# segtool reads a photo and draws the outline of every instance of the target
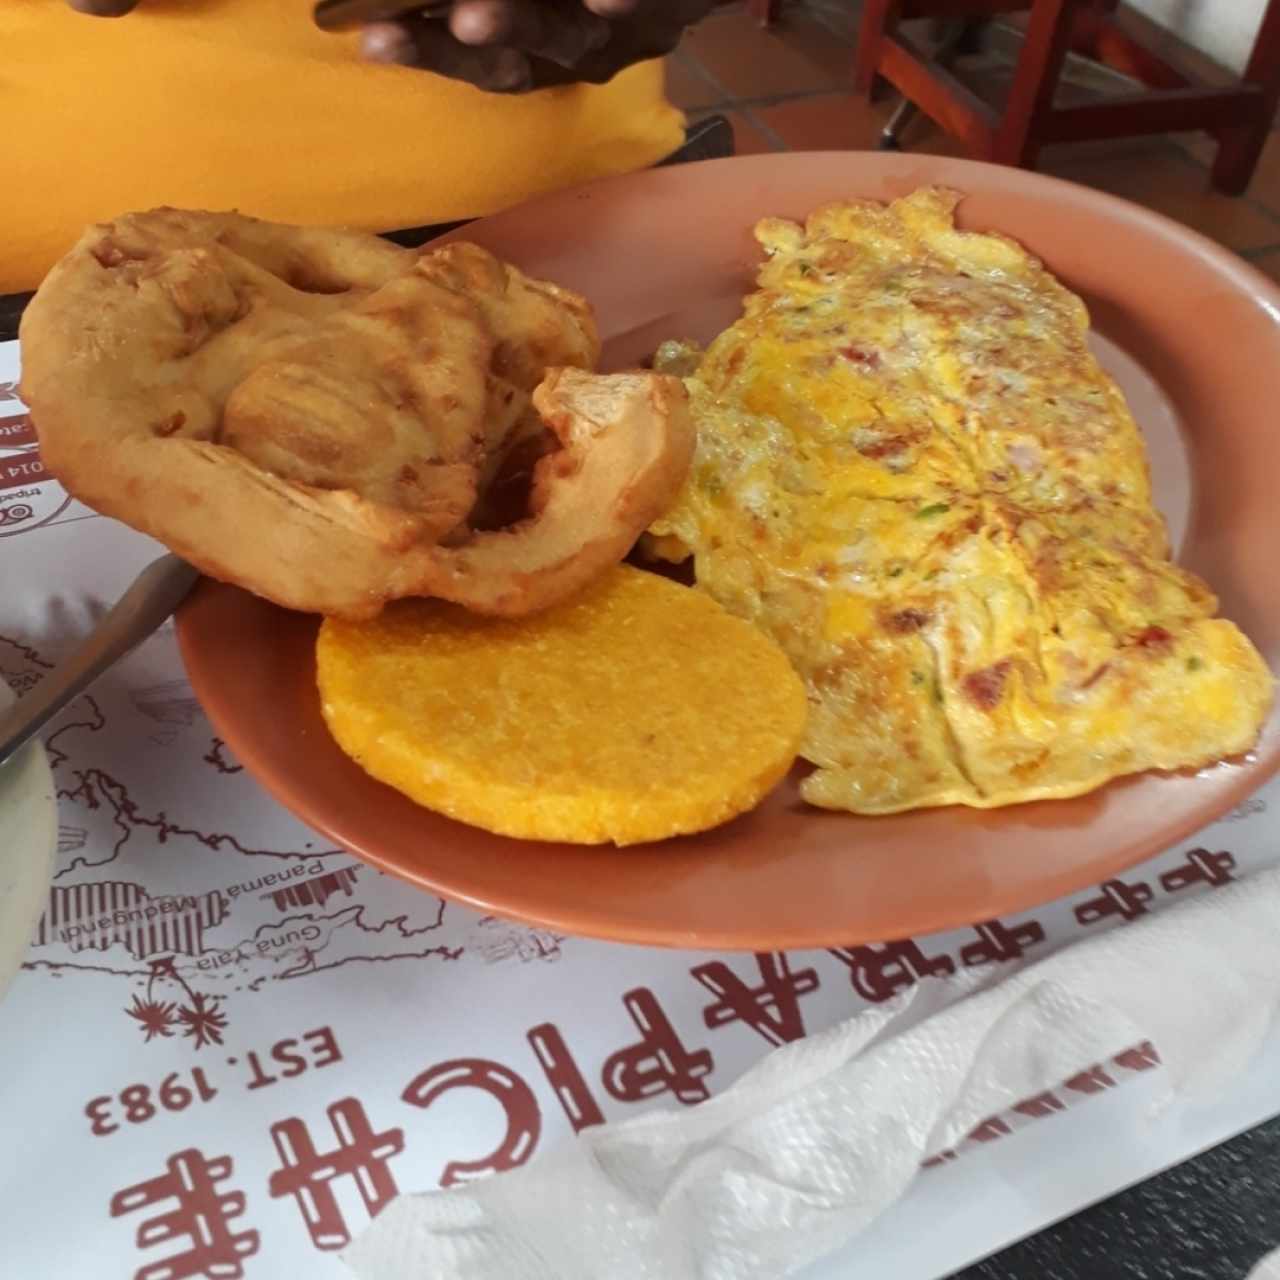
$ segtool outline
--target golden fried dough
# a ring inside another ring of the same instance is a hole
[[[389,599],[434,593],[476,609],[519,615],[551,604],[624,556],[645,524],[661,513],[687,471],[693,439],[680,383],[660,375],[597,376],[599,342],[588,303],[566,290],[531,279],[476,246],[459,243],[417,253],[360,233],[280,226],[235,215],[156,210],[93,227],[50,274],[26,311],[22,326],[23,388],[49,469],[83,502],[153,535],[206,572],[291,608],[354,617],[373,616]],[[476,529],[480,500],[514,442],[545,435],[550,442],[535,478],[533,509],[514,528]],[[540,400],[556,420],[544,425],[532,397],[546,377]]]
[[[602,376],[566,367],[552,371],[532,395],[535,406],[560,443],[560,450],[544,456],[534,469],[530,519],[510,529],[477,535],[460,548],[437,548],[424,593],[459,603],[478,612],[501,615],[523,614],[520,602],[536,592],[543,598],[564,599],[619,560],[634,542],[647,512],[663,512],[678,494],[694,451],[695,435],[680,382],[637,373]]]
[[[753,807],[786,774],[805,728],[806,692],[781,651],[753,626],[730,615],[705,595],[627,566],[618,566],[573,600],[525,620],[482,619],[438,602],[401,602],[372,622],[325,621],[316,652],[323,715],[335,739],[367,772],[423,805],[475,826],[517,838],[626,845],[711,828]]]

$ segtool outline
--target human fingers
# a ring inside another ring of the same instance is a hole
[[[79,12],[94,16],[113,17],[123,16],[135,8],[139,0],[68,0],[69,6]]]
[[[475,47],[503,46],[518,49],[534,58],[544,60],[565,68],[571,68],[587,55],[603,47],[611,37],[609,23],[585,9],[577,0],[550,3],[546,0],[457,0],[449,17],[449,30],[462,43]]]
[[[520,92],[532,87],[532,76],[528,57],[519,50],[507,47],[475,47],[460,42],[445,24],[437,21],[411,17],[393,22],[372,23],[362,33],[362,51],[365,57],[373,61],[416,67],[469,83],[482,90],[507,93]]]

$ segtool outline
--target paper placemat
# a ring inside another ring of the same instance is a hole
[[[491,919],[410,888],[335,850],[268,799],[213,733],[186,683],[171,626],[148,641],[62,716],[46,739],[60,798],[57,874],[23,971],[0,1009],[0,1128],[8,1153],[0,1177],[10,1274],[54,1280],[128,1275],[140,1280],[347,1275],[338,1253],[397,1192],[447,1186],[517,1167],[584,1128],[655,1106],[691,1106],[719,1091],[772,1047],[826,1027],[927,977],[1015,960],[1126,922],[1278,860],[1277,783],[1192,840],[1114,880],[1021,915],[898,943],[755,956],[659,950],[568,938]],[[922,1174],[912,1192],[851,1249],[805,1275],[931,1280],[1280,1110],[1280,1044],[1270,1044],[1265,1058],[1222,1104],[1150,1118],[1143,1095],[1159,1061],[1143,1044],[986,1123]],[[62,658],[158,549],[155,543],[80,507],[45,472],[17,391],[17,343],[0,344],[0,674],[21,694]]]

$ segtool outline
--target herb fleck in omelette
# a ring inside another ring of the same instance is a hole
[[[741,320],[712,343],[687,381],[700,437],[694,468],[676,507],[653,528],[652,547],[670,559],[693,553],[699,586],[777,639],[808,686],[810,711],[802,754],[818,768],[802,784],[807,801],[870,815],[956,803],[982,807],[1081,794],[1123,774],[1201,766],[1252,747],[1272,700],[1273,679],[1253,645],[1218,610],[1209,587],[1171,562],[1164,522],[1153,508],[1144,443],[1119,391],[1090,353],[1086,307],[1016,243],[954,228],[955,193],[925,188],[890,205],[854,201],[817,210],[803,225],[768,219],[756,231],[769,256]],[[671,347],[658,362],[678,371],[690,352]]]

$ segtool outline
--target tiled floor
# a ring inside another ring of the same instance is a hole
[[[673,100],[694,118],[713,113],[725,114],[733,123],[739,154],[792,149],[872,149],[894,101],[869,105],[850,91],[856,29],[856,0],[792,0],[776,25],[765,31],[740,7],[718,11],[693,30],[668,65],[668,87]],[[1273,134],[1248,194],[1236,199],[1212,192],[1207,177],[1215,146],[1206,135],[1168,136],[1048,148],[1039,169],[1134,200],[1201,231],[1248,258],[1280,281],[1280,132]],[[924,118],[916,118],[903,134],[904,149],[939,154],[963,154],[963,148]]]

